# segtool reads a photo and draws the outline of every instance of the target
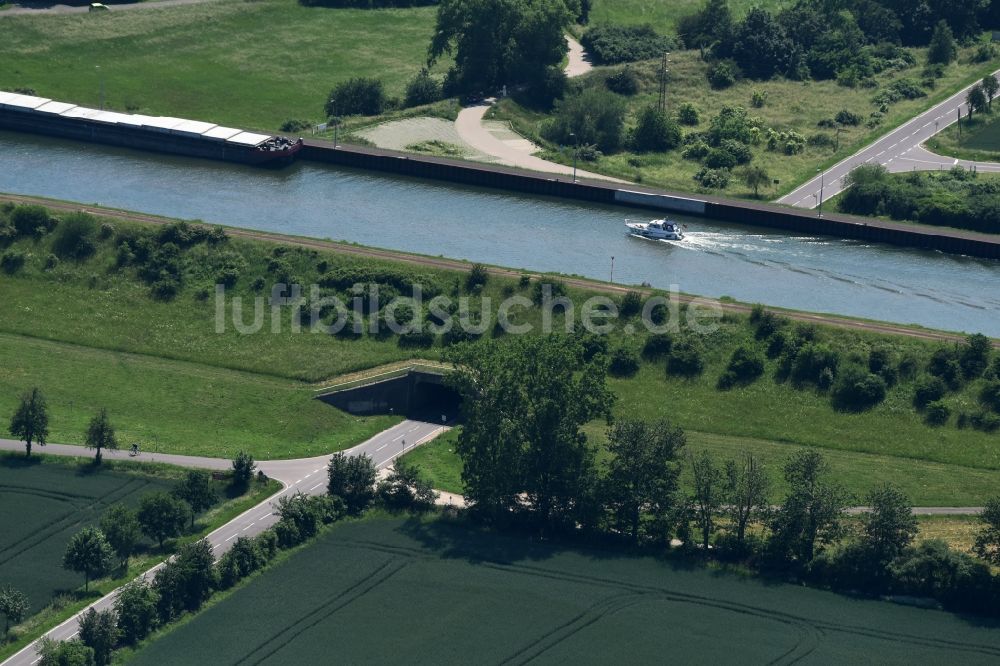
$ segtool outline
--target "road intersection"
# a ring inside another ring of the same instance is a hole
[[[949,169],[956,165],[986,171],[1000,172],[1000,164],[970,162],[949,157],[935,155],[922,147],[923,143],[958,120],[959,112],[965,117],[969,111],[965,99],[971,85],[911,120],[896,128],[876,141],[824,171],[787,195],[778,199],[778,203],[806,209],[816,208],[818,204],[843,191],[845,177],[856,167],[863,164],[881,164],[891,172],[938,170]],[[1000,70],[993,75],[1000,76]]]
[[[205,537],[213,548],[216,558],[221,557],[239,536],[255,536],[278,521],[274,508],[279,498],[300,493],[311,495],[325,494],[327,487],[326,467],[333,454],[305,459],[266,461],[258,462],[258,470],[283,484],[282,490],[218,528]],[[432,439],[447,429],[444,425],[410,420],[405,420],[343,453],[350,455],[369,455],[379,470],[389,466],[397,457]],[[156,462],[212,470],[231,470],[232,461],[226,459],[154,453],[141,453],[131,458],[126,451],[103,451],[105,460],[126,459],[141,462]],[[112,607],[117,594],[117,590],[103,597],[45,634],[53,640],[68,640],[77,635],[79,616],[91,607],[99,611]],[[78,446],[51,444],[43,447],[33,446],[33,452],[46,454],[81,457],[93,455],[86,449]],[[3,662],[2,666],[30,666],[39,660],[36,641]],[[23,442],[0,439],[0,450],[24,451]],[[141,574],[149,581],[162,563]]]

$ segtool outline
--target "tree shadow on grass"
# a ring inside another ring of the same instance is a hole
[[[15,469],[30,468],[42,464],[42,458],[34,456],[29,457],[22,454],[13,453],[0,456],[0,467]]]
[[[520,529],[498,530],[478,524],[464,517],[449,519],[445,518],[429,521],[414,517],[406,520],[398,530],[442,558],[462,559],[470,563],[497,563],[538,562],[548,560],[562,553],[573,553],[597,560],[622,561],[650,558],[677,570],[698,570],[704,568],[701,560],[678,552],[665,554],[662,547],[641,548],[615,537],[579,537],[575,535],[560,534],[554,537],[540,538],[536,532]]]

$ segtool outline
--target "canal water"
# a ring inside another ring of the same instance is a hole
[[[687,240],[676,244],[638,239],[624,234],[624,219],[646,219],[650,214],[637,210],[540,198],[307,163],[277,171],[0,132],[0,191],[57,198],[242,227],[353,242],[386,248],[486,262],[505,266],[609,279],[614,256],[614,282],[678,287],[682,292],[795,308],[1000,336],[1000,262],[825,237],[795,236],[782,231],[690,218],[680,220],[688,225]]]

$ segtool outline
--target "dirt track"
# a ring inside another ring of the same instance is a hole
[[[442,269],[467,270],[471,263],[464,261],[424,256],[397,251],[374,248],[333,241],[306,238],[240,228],[227,227],[227,232],[232,236],[311,248],[364,257],[383,259]],[[936,341],[957,342],[965,339],[962,335],[885,323],[803,312],[775,310],[795,321],[820,324],[850,329]],[[0,194],[0,201],[42,205],[55,210],[68,211],[84,210],[97,216],[119,218],[147,224],[168,224],[177,220],[160,216],[17,195]],[[621,294],[634,290],[647,295],[652,290],[560,275],[558,280],[569,286],[604,293]],[[751,311],[751,305],[720,301],[694,296],[681,295],[681,302],[688,303],[693,301],[716,304],[725,312],[746,314]],[[488,270],[491,275],[517,278],[525,272],[490,266]],[[994,346],[1000,349],[1000,340],[994,340]],[[530,273],[534,278],[540,274]]]

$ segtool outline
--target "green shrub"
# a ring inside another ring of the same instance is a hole
[[[39,237],[52,230],[56,224],[56,220],[50,216],[48,210],[42,206],[32,205],[17,205],[10,214],[10,220],[19,236],[28,236]]]
[[[929,425],[936,427],[946,425],[951,415],[951,409],[944,403],[939,401],[929,403],[926,407],[925,418],[925,422]]]
[[[698,125],[700,121],[700,116],[696,107],[690,102],[683,102],[678,109],[678,120],[682,125],[694,126]]]
[[[543,127],[542,132],[546,139],[565,146],[594,145],[605,153],[615,152],[622,146],[624,122],[626,110],[624,101],[621,97],[601,88],[588,88],[580,92],[569,95],[556,102],[552,120]]]
[[[606,65],[658,58],[673,48],[673,41],[669,38],[661,35],[650,25],[623,25],[609,24],[596,26],[587,30],[581,39],[581,43],[596,64]]]
[[[639,78],[631,68],[626,67],[609,75],[605,82],[607,88],[611,91],[618,94],[626,96],[632,96],[639,92]]]
[[[622,347],[619,347],[612,352],[608,367],[609,373],[616,377],[631,377],[639,370],[639,359],[638,355],[634,350]]]
[[[652,334],[647,338],[643,348],[643,357],[652,360],[658,359],[669,354],[672,348],[672,337],[666,333]]]
[[[738,385],[747,385],[752,383],[764,374],[765,364],[763,357],[757,350],[740,345],[733,353],[726,369],[718,381],[718,389],[728,389]]]
[[[325,106],[325,111],[328,117],[335,117],[353,115],[380,115],[388,104],[381,80],[372,78],[356,77],[343,82],[334,87]]]
[[[488,272],[485,266],[479,263],[475,263],[471,268],[469,273],[466,278],[466,289],[471,292],[477,289],[481,289],[487,282],[489,278]]]
[[[915,385],[913,403],[916,408],[921,410],[926,408],[931,403],[941,400],[947,392],[947,388],[944,382],[938,377],[931,376],[927,376],[920,379]]]
[[[52,248],[57,255],[65,259],[83,260],[91,256],[96,250],[96,239],[98,227],[96,219],[87,213],[78,212],[67,215],[56,227]]]
[[[313,125],[310,121],[306,120],[290,118],[284,121],[280,127],[280,130],[284,132],[295,133],[299,133],[311,128]]]
[[[679,125],[672,119],[652,106],[648,106],[640,113],[637,124],[632,133],[631,144],[634,151],[639,152],[661,152],[677,147],[681,142],[681,131]]]
[[[720,61],[711,68],[708,74],[708,79],[712,88],[717,89],[723,89],[728,88],[735,84],[738,78],[738,69],[733,63],[726,61]]]
[[[441,83],[436,79],[430,75],[427,69],[423,68],[415,77],[408,82],[405,94],[405,106],[410,107],[424,105],[439,101],[443,96]]]
[[[0,257],[0,269],[11,276],[21,270],[25,263],[27,255],[24,251],[18,250],[9,250]]]
[[[884,401],[887,391],[885,381],[879,376],[873,374],[862,368],[851,366],[837,377],[833,388],[832,395],[835,407],[849,411],[864,411],[872,408]]]
[[[619,306],[619,312],[622,317],[631,317],[641,312],[643,305],[642,295],[634,290],[630,290],[623,296]]]
[[[980,391],[980,400],[982,404],[995,412],[1000,413],[1000,379],[987,382]]]
[[[849,126],[858,126],[862,121],[862,116],[848,110],[844,109],[836,114],[835,119],[838,124]]]
[[[702,167],[692,178],[703,187],[709,189],[723,189],[728,186],[730,179],[730,173],[728,169],[713,169],[706,167]]]
[[[840,353],[824,344],[818,343],[807,343],[800,348],[795,355],[791,369],[791,378],[796,384],[811,383],[821,386],[824,370],[828,371],[830,378],[835,377],[840,363]]]
[[[927,368],[929,373],[941,379],[953,390],[961,386],[962,371],[957,350],[953,348],[948,347],[937,349],[932,355]]]
[[[701,347],[696,341],[690,338],[684,338],[674,343],[668,355],[667,362],[667,374],[684,377],[695,377],[703,372],[705,364]]]

